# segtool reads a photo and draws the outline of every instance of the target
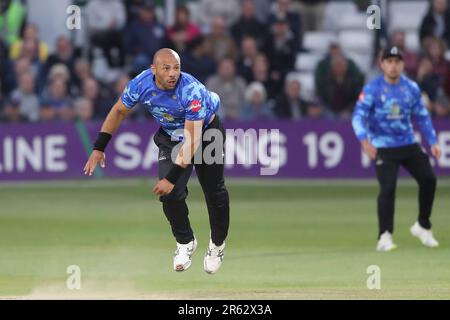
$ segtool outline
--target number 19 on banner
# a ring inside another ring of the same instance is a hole
[[[323,164],[325,168],[333,168],[339,165],[342,159],[343,154],[344,150],[344,143],[342,137],[338,133],[334,132],[327,132],[320,136],[315,132],[310,132],[303,137],[303,142],[307,147],[307,160],[309,168],[317,168],[319,164],[319,154],[324,158]]]

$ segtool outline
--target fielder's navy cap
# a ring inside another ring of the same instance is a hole
[[[393,47],[389,47],[384,50],[382,56],[382,60],[393,57],[396,57],[402,60],[403,60],[403,52],[396,46],[391,46]]]

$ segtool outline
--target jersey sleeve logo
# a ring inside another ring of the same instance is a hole
[[[363,100],[364,102],[365,96],[364,91],[363,93],[362,91],[359,95],[359,96],[358,100],[362,102]]]
[[[200,110],[202,106],[200,101],[198,100],[193,100],[190,105],[189,108],[190,111],[193,112],[197,113],[199,110],[200,112]]]

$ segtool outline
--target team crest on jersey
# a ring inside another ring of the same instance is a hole
[[[403,117],[401,112],[401,108],[400,105],[395,103],[391,107],[388,115],[388,119],[393,120],[401,119]]]
[[[189,108],[190,111],[192,112],[196,112],[200,111],[200,110],[202,106],[200,101],[198,100],[193,100],[190,105]]]

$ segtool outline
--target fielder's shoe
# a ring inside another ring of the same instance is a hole
[[[384,252],[391,251],[397,248],[397,247],[393,242],[392,236],[390,232],[386,231],[380,237],[378,241],[376,250],[380,252]]]
[[[207,273],[212,274],[216,273],[219,269],[223,261],[225,242],[220,246],[217,246],[210,240],[208,248],[204,258],[204,269]]]
[[[197,241],[194,236],[194,240],[193,240],[187,244],[181,244],[177,243],[177,248],[175,251],[173,261],[174,270],[177,271],[184,271],[188,269],[191,265],[192,259],[192,255],[196,249],[197,247]]]
[[[428,230],[420,226],[420,225],[417,221],[410,229],[411,234],[415,237],[419,238],[423,245],[424,245],[431,248],[438,247],[439,245],[438,241],[434,238],[431,230],[432,229]]]

